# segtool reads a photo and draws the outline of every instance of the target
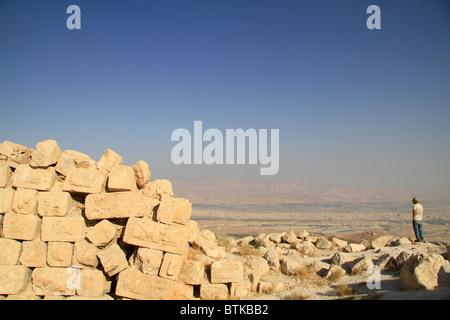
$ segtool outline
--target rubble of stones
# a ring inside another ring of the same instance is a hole
[[[264,281],[264,275],[273,274],[296,275],[305,268],[312,269],[325,278],[360,273],[375,264],[381,269],[398,268],[404,287],[411,288],[431,289],[438,286],[438,273],[442,263],[443,246],[438,246],[427,253],[401,253],[395,257],[387,253],[375,261],[365,256],[365,251],[407,244],[407,238],[396,239],[391,236],[381,236],[368,243],[351,243],[335,238],[329,239],[302,231],[298,234],[292,232],[264,234],[237,239],[227,238],[229,248],[209,230],[200,231],[196,222],[191,219],[192,205],[187,199],[174,197],[170,181],[164,179],[151,181],[148,164],[140,160],[132,166],[123,165],[123,158],[112,150],[106,150],[98,163],[83,153],[71,150],[61,151],[56,141],[47,140],[37,144],[35,150],[5,140],[0,147],[0,299],[237,299],[247,297],[253,293],[266,293],[282,290],[284,283]],[[328,263],[309,263],[307,258],[326,250],[335,252]],[[344,268],[347,259],[346,253],[361,252],[361,256],[351,261],[350,268]],[[244,248],[254,249],[259,254],[242,254]]]

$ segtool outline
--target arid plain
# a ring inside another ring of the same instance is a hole
[[[201,229],[209,229],[217,234],[233,235],[239,237],[264,233],[291,231],[298,232],[302,230],[327,236],[356,234],[378,232],[401,236],[413,237],[411,218],[411,199],[418,196],[425,208],[424,223],[425,238],[429,241],[450,242],[450,194],[444,191],[424,190],[418,192],[414,190],[386,188],[316,185],[292,182],[288,183],[252,182],[233,179],[171,179],[175,193],[189,199],[193,204],[192,219],[198,222]]]

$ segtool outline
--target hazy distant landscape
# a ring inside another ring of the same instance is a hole
[[[329,235],[355,232],[380,231],[398,235],[412,235],[411,218],[411,199],[415,196],[420,198],[426,210],[424,226],[427,239],[431,241],[450,241],[450,196],[444,191],[426,191],[416,192],[412,190],[345,186],[317,185],[298,183],[274,183],[241,181],[236,179],[172,179],[175,196],[188,198],[193,204],[192,219],[198,222],[201,228],[211,230],[218,234],[227,234],[239,236],[293,230],[297,232],[302,230]]]

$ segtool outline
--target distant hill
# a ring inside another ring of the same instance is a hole
[[[309,184],[297,182],[267,182],[247,181],[235,179],[191,178],[170,178],[176,196],[188,198],[193,204],[215,204],[232,205],[255,204],[261,205],[268,204],[286,204],[290,203],[303,204],[328,204],[333,205],[341,203],[353,204],[376,203],[404,203],[408,205],[414,196],[419,197],[423,203],[438,206],[450,204],[450,192],[425,190],[413,192],[413,190],[373,187],[326,185]]]

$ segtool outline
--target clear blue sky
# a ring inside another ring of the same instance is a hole
[[[450,189],[450,2],[446,0],[328,0],[182,0],[115,1],[98,0],[44,1],[0,0],[0,141],[9,140],[31,147],[40,141],[51,138],[57,140],[61,148],[82,151],[98,161],[105,149],[110,148],[124,156],[126,165],[142,159],[150,163],[153,177],[201,176],[206,177],[240,177],[259,180],[259,165],[249,166],[176,166],[171,164],[170,152],[175,143],[170,141],[171,132],[179,127],[193,130],[193,120],[202,120],[204,128],[280,129],[280,169],[278,175],[264,178],[273,181],[290,180],[311,183]],[[366,9],[371,3],[381,7],[381,30],[368,30]],[[68,30],[66,7],[76,3],[81,9],[81,30]]]

